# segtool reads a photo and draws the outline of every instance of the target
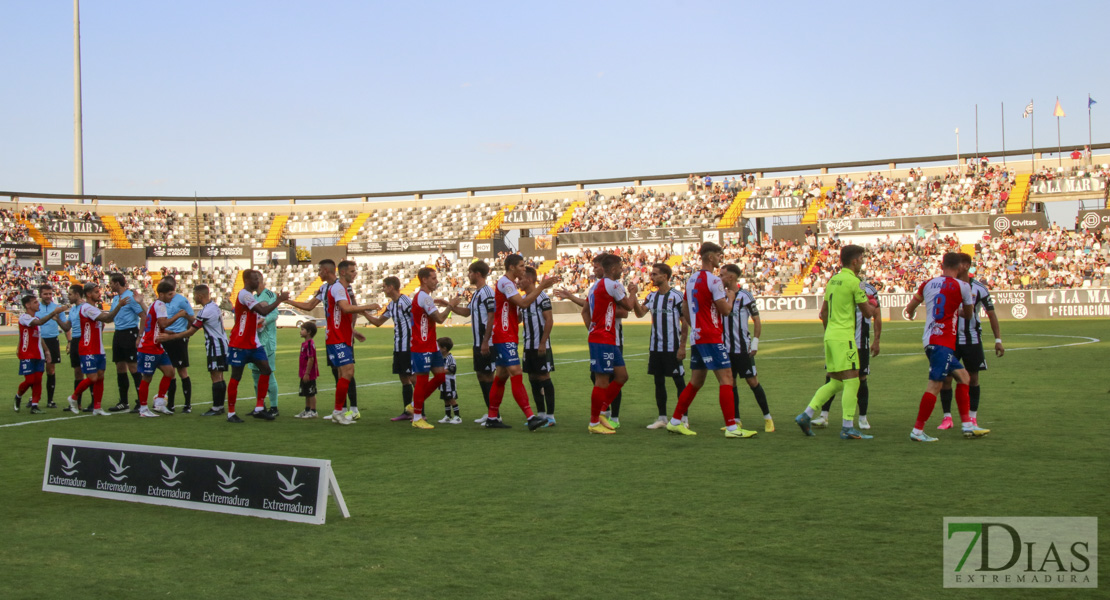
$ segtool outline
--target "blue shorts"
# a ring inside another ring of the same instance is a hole
[[[925,346],[925,353],[929,360],[930,367],[929,372],[929,380],[941,382],[945,380],[953,371],[965,368],[956,357],[954,350],[945,347],[933,345]]]
[[[596,343],[589,343],[590,361],[590,371],[593,373],[606,374],[610,374],[614,373],[616,367],[624,367],[625,365],[621,348],[615,345]]]
[[[82,374],[91,374],[104,371],[106,368],[106,359],[104,354],[98,354],[94,355],[80,355],[80,366]]]
[[[517,343],[497,343],[492,345],[496,353],[495,365],[498,367],[507,367],[521,364]]]
[[[333,367],[339,367],[355,363],[354,353],[351,345],[345,344],[327,344],[326,349],[327,359]]]
[[[45,362],[43,359],[19,359],[19,375],[23,376],[34,373],[39,373],[44,372]]]
[[[413,374],[426,374],[430,372],[435,368],[443,368],[445,365],[444,356],[439,352],[417,352],[413,351],[411,354],[411,369]]]
[[[260,347],[250,349],[230,348],[230,363],[232,367],[242,367],[249,363],[257,362],[268,363],[268,359],[264,349]]]
[[[169,357],[166,353],[158,354],[150,354],[139,352],[137,355],[137,372],[141,375],[152,375],[162,366],[172,366]]]
[[[690,366],[691,370],[702,370],[715,371],[721,369],[731,369],[731,363],[729,354],[724,344],[719,344],[708,343],[704,344],[693,344],[690,359]]]

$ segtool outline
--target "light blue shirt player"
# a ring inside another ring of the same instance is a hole
[[[139,303],[135,301],[133,290],[128,289],[111,300],[111,308],[115,309],[119,303],[120,298],[130,298],[131,302],[123,306],[116,315],[114,322],[116,330],[131,329],[138,328],[143,309]]]
[[[67,321],[71,324],[71,344],[76,345],[75,341],[80,339],[81,335],[81,331],[79,315],[81,304],[79,303],[72,306],[68,313],[68,317]]]
[[[179,310],[185,310],[188,316],[176,320],[167,326],[166,332],[176,333],[185,331],[193,321],[195,312],[189,300],[181,294],[175,294],[173,298],[167,305],[167,314],[172,315],[176,314]]]
[[[51,318],[40,325],[40,337],[44,339],[51,339],[59,337],[59,327],[58,323],[55,319]],[[36,312],[35,317],[42,319],[50,316],[59,305],[54,302],[47,304],[40,303],[40,309]]]

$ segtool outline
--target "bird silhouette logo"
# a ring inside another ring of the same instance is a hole
[[[169,487],[175,487],[182,482],[176,479],[185,473],[182,471],[177,471],[178,459],[176,456],[174,459],[172,468],[167,465],[165,461],[160,461],[161,466],[165,474],[162,480],[164,484]]]
[[[60,455],[63,463],[61,470],[67,476],[74,476],[77,472],[77,465],[80,464],[80,461],[75,460],[76,448],[73,448],[70,456],[67,457],[63,451]]]
[[[123,473],[131,466],[124,466],[125,453],[121,453],[118,461],[109,456],[109,461],[112,466],[110,473],[111,478],[116,482],[120,482],[126,479],[128,477]]]
[[[237,490],[237,486],[232,485],[242,477],[234,477],[234,469],[235,465],[233,461],[226,472],[217,465],[216,468],[222,480],[216,484],[225,493],[231,493]]]
[[[301,483],[297,483],[294,485],[297,474],[297,469],[294,468],[291,475],[288,479],[278,471],[277,476],[283,484],[283,487],[279,489],[279,494],[287,500],[292,500],[300,497],[301,493],[292,493],[305,484]]]

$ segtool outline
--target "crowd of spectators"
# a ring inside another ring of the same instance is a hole
[[[687,192],[684,196],[674,192],[669,194],[658,192],[649,187],[637,189],[629,187],[613,198],[598,195],[594,192],[585,206],[577,208],[569,222],[561,228],[559,232],[582,232],[654,228],[661,227],[704,226],[716,223],[732,203],[736,193],[715,187],[711,191]]]
[[[826,205],[818,210],[817,219],[855,218],[994,212],[1004,210],[1014,178],[1012,171],[989,165],[969,173],[960,173],[958,169],[950,169],[942,175],[928,176],[913,168],[905,179],[890,177],[881,173],[869,173],[859,181],[838,177],[832,189],[828,192]]]

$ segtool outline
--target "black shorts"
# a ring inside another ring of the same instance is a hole
[[[477,373],[493,373],[495,370],[495,363],[497,355],[496,351],[491,345],[489,355],[482,355],[479,347],[473,347],[473,357],[474,371]]]
[[[394,351],[393,356],[392,373],[396,375],[409,375],[412,373],[411,362],[411,351]]]
[[[59,364],[61,361],[61,354],[58,337],[52,338],[41,338],[44,347],[49,351],[50,357],[50,363],[55,364]]]
[[[955,352],[955,356],[959,359],[967,371],[971,373],[975,373],[988,370],[982,343],[970,344],[957,344]]]
[[[137,342],[139,334],[139,330],[137,327],[128,329],[116,330],[113,336],[112,345],[112,363],[124,362],[133,363],[137,362]]]
[[[69,351],[70,364],[72,368],[80,368],[80,363],[79,346],[80,338],[75,338],[71,340]]]
[[[552,350],[549,347],[543,354],[539,350],[529,349],[524,349],[524,358],[522,364],[522,372],[529,374],[534,374],[538,375],[553,372],[555,369]]]
[[[754,362],[754,358],[748,353],[730,353],[731,369],[734,377],[739,377],[748,378],[757,376],[757,370]]]
[[[178,339],[164,342],[162,346],[170,360],[171,364],[174,368],[185,368],[189,367],[189,357],[188,344],[186,339]]]
[[[440,399],[444,401],[457,400],[458,396],[456,391],[444,391],[440,390]]]
[[[228,357],[225,353],[224,355],[218,355],[214,356],[210,355],[206,357],[207,366],[207,371],[212,372],[221,371],[219,372],[224,372],[228,371]]]
[[[317,395],[316,379],[312,380],[300,380],[299,393],[297,394],[301,397],[313,397]]]
[[[677,376],[684,376],[685,373],[682,361],[678,359],[677,352],[669,351],[649,351],[648,374],[653,375],[659,374],[670,377]]]

